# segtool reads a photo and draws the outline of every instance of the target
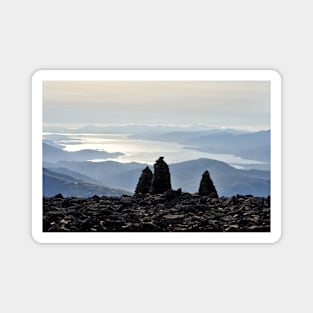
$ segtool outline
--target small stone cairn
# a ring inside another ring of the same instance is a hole
[[[136,187],[135,194],[146,194],[150,192],[153,175],[153,174],[149,167],[147,166],[142,172],[137,185]]]
[[[218,195],[215,187],[208,171],[205,171],[202,175],[202,179],[201,179],[198,193],[203,196],[208,196],[212,198],[218,198]]]
[[[163,194],[166,200],[170,200],[180,196],[182,193],[182,189],[173,190],[171,186],[171,178],[169,168],[163,157],[159,157],[159,158],[154,165],[154,172],[153,174],[149,167],[146,167],[142,172],[135,190],[135,195],[146,194]],[[202,196],[207,196],[211,198],[218,198],[218,194],[208,171],[205,171],[202,175],[198,194]]]
[[[171,186],[170,172],[167,164],[164,160],[164,157],[160,157],[156,162],[154,165],[154,173],[151,185],[151,189],[150,192],[152,194],[162,194],[167,191],[172,189]]]

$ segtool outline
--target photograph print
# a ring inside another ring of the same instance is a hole
[[[179,235],[186,241],[188,235],[204,236],[204,242],[218,241],[219,236],[231,242],[232,235],[243,234],[245,238],[267,239],[277,225],[273,221],[272,194],[277,181],[272,181],[273,167],[276,167],[273,149],[272,110],[277,74],[273,71],[228,71],[214,79],[216,71],[164,71],[160,70],[90,71],[52,71],[38,71],[40,84],[33,83],[33,87],[38,85],[42,110],[40,153],[42,158],[39,172],[41,176],[40,191],[41,208],[32,214],[40,214],[40,234],[60,236],[70,233],[82,236],[94,233],[101,242],[107,242],[107,235],[119,234],[125,239],[135,233],[139,239],[150,234],[163,236],[161,241],[170,242],[171,234],[175,232],[175,242],[180,242]],[[233,73],[238,72],[237,79]]]

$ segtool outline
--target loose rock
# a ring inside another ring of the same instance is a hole
[[[170,191],[162,195],[148,195],[125,197],[77,198],[63,198],[57,197],[43,198],[43,231],[48,232],[132,232],[148,231],[153,232],[258,232],[270,232],[271,211],[268,205],[268,199],[244,196],[236,197],[208,198],[208,196],[194,195],[187,193],[175,194],[178,191]],[[172,192],[176,197],[172,198]]]

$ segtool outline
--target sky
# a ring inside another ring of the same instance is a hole
[[[65,126],[82,125],[131,124],[174,125],[178,126],[195,125],[204,125],[208,127],[219,127],[258,130],[270,128],[270,81],[264,81],[141,81],[43,81],[43,119],[44,125],[60,125]]]

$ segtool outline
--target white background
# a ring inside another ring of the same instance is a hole
[[[0,54],[1,166],[1,254],[0,258],[1,312],[242,312],[312,312],[312,233],[311,168],[312,160],[309,148],[311,144],[312,66],[312,9],[309,1],[165,1],[42,1],[10,1],[0,3]],[[278,243],[271,245],[196,245],[192,246],[158,245],[38,245],[31,238],[31,75],[36,69],[55,68],[141,68],[267,68],[279,70],[283,79],[283,237]]]

